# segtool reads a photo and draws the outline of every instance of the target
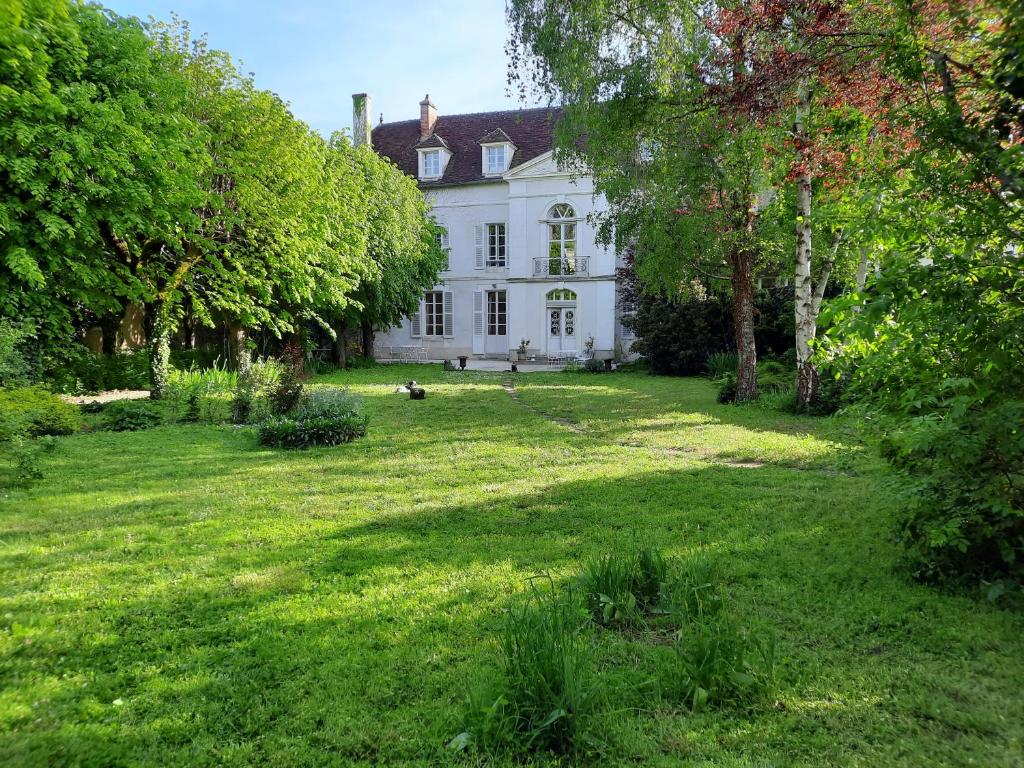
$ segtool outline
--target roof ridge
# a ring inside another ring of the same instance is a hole
[[[438,119],[464,117],[473,117],[507,115],[531,112],[546,111],[554,111],[563,109],[563,105],[552,105],[550,106],[545,106],[522,108],[517,108],[505,110],[495,110],[476,112],[447,114],[438,112]],[[379,123],[373,127],[398,125],[406,123],[411,123],[420,124],[418,117],[413,119],[401,120]]]

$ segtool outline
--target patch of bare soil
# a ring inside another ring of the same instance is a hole
[[[149,390],[111,390],[88,395],[77,396],[65,395],[61,396],[68,402],[79,405],[90,403],[104,403],[119,400],[132,400],[149,398],[150,394]]]

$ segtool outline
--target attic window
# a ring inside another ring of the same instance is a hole
[[[423,168],[423,178],[435,178],[441,176],[441,165],[440,150],[431,150],[422,152]]]
[[[489,175],[496,175],[504,173],[507,168],[507,145],[502,144],[485,147],[486,159],[486,173]]]

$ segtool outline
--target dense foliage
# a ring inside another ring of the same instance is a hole
[[[638,337],[631,350],[647,357],[653,373],[673,375],[703,375],[710,355],[735,349],[735,337],[729,297],[722,292],[709,292],[698,290],[673,298],[663,292],[646,292],[638,298],[631,326]],[[784,288],[757,291],[754,296],[754,335],[761,354],[777,355],[792,347],[792,290]],[[734,374],[736,360],[732,357]]]
[[[81,418],[77,407],[65,401],[41,387],[32,387],[0,389],[0,441],[16,436],[36,437],[45,435],[54,436],[72,434],[81,427]]]
[[[259,439],[262,444],[280,448],[304,448],[333,446],[349,442],[366,434],[367,420],[359,400],[345,391],[328,389],[319,389],[303,393],[301,401],[294,407],[285,413],[268,418],[259,425]]]
[[[569,103],[559,136],[561,154],[591,170],[611,203],[606,229],[634,249],[643,296],[637,302],[679,316],[694,279],[714,286],[729,277],[734,310],[749,299],[729,243],[741,242],[761,270],[780,252],[794,253],[794,341],[797,352],[796,405],[807,412],[833,411],[842,400],[859,408],[865,426],[903,477],[898,533],[919,576],[1020,581],[1024,559],[1024,476],[1018,414],[1021,402],[1024,205],[1024,77],[1020,67],[1024,17],[1016,0],[926,0],[920,3],[834,2],[815,0],[567,4],[544,0],[513,0],[508,7],[516,64],[528,65],[509,77]],[[709,351],[705,337],[721,322],[698,314],[679,324],[700,335],[695,342],[654,322],[639,330],[655,370],[695,370]],[[750,397],[749,369],[759,370],[737,334],[738,371],[722,392],[726,400]],[[748,220],[727,220],[738,195],[747,200]],[[845,290],[839,299],[827,299],[830,279]],[[827,338],[820,339],[819,310],[826,314]]]
[[[159,405],[143,400],[123,400],[112,402],[104,406],[101,413],[101,425],[103,429],[118,432],[143,430],[161,425],[164,420],[164,414]]]
[[[292,115],[280,97],[257,89],[226,53],[212,50],[181,21],[146,25],[94,6],[59,0],[7,0],[0,23],[0,227],[0,317],[15,318],[34,335],[36,376],[51,375],[82,355],[75,336],[91,326],[102,326],[104,351],[112,352],[119,319],[130,310],[143,316],[154,397],[166,392],[169,354],[184,320],[190,329],[227,324],[241,343],[247,330],[300,336],[309,325],[330,329],[332,319],[347,312],[370,313],[374,322],[392,321],[424,287],[433,284],[440,258],[425,204],[415,184],[369,150],[353,148],[340,133],[327,142]],[[367,287],[393,281],[383,294]]]

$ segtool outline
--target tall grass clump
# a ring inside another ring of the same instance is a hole
[[[594,669],[592,637],[586,615],[571,591],[560,591],[550,582],[544,587],[534,586],[526,603],[509,610],[505,615],[499,639],[500,666],[496,673],[478,682],[468,695],[464,730],[449,745],[456,749],[474,748],[486,752],[504,751],[513,752],[548,751],[564,755],[576,753],[582,748],[585,722],[597,706],[599,686]]]
[[[730,612],[713,563],[705,555],[696,555],[681,562],[674,568],[666,591],[665,606],[676,629],[669,658],[659,676],[664,696],[697,712],[708,706],[732,706],[751,707],[766,700],[774,689],[775,671],[775,651],[774,636],[770,631],[747,625]]]
[[[645,617],[658,608],[664,597],[668,580],[668,563],[661,553],[651,547],[640,547],[624,553],[608,553],[588,560],[584,565],[580,580],[580,587],[592,618],[598,623],[604,625],[638,626],[645,623]]]
[[[670,661],[661,676],[663,694],[696,712],[711,705],[749,708],[768,700],[774,689],[775,673],[775,638],[769,631],[755,631],[741,625],[736,618],[722,614],[710,616],[700,616],[682,627],[676,636]]]
[[[738,357],[736,352],[716,352],[708,355],[705,365],[708,377],[712,379],[718,379],[728,374],[735,374],[738,367]]]
[[[211,394],[219,394],[231,392],[237,386],[237,375],[234,371],[230,371],[225,360],[217,357],[209,368],[198,368],[194,366],[187,369],[171,368],[168,384],[172,390],[189,394],[196,392],[204,395]]]

